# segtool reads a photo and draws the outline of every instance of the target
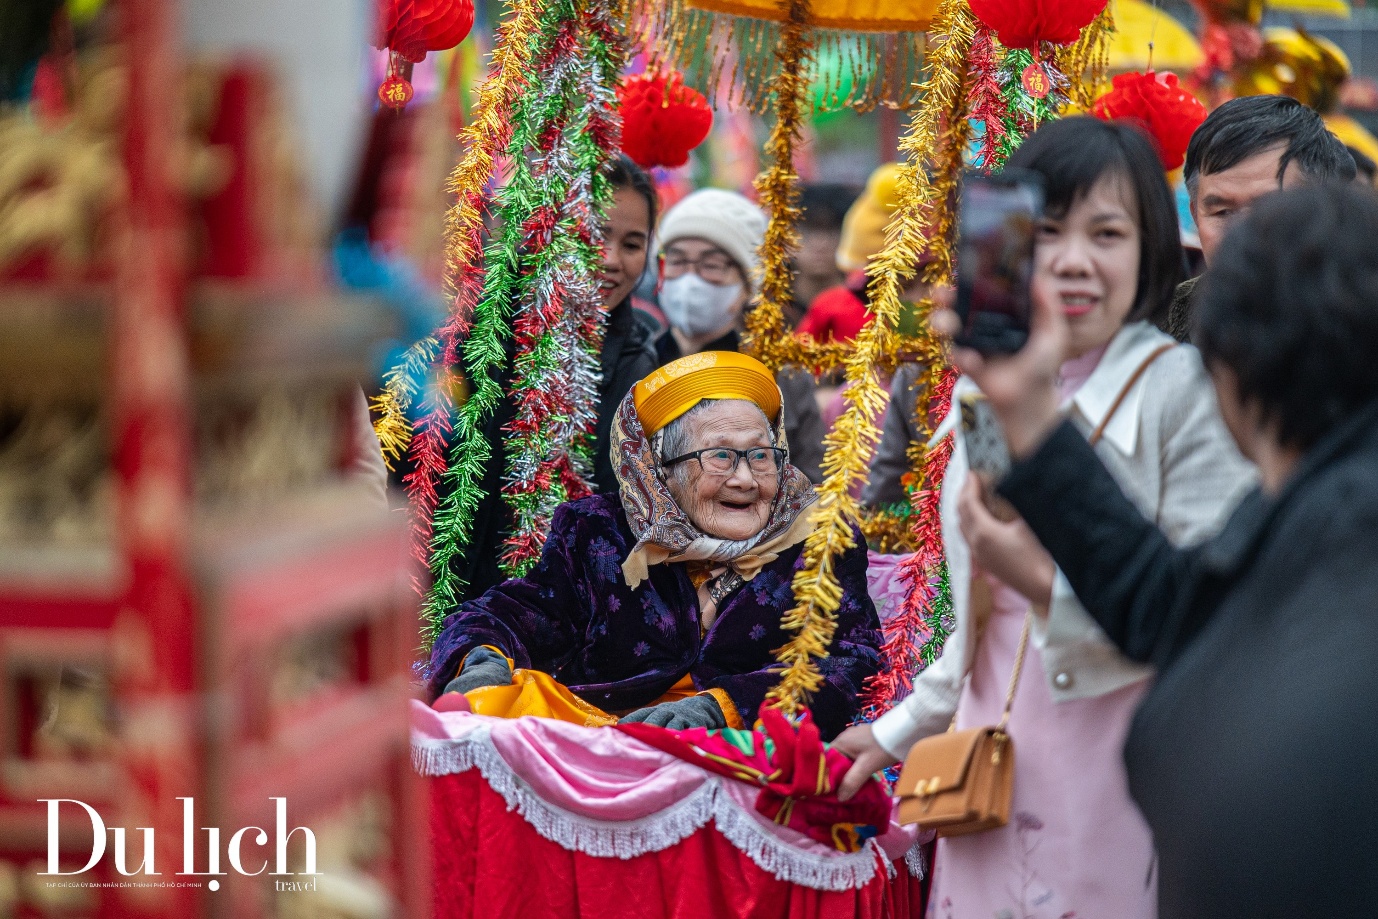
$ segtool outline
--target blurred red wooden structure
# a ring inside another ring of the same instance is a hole
[[[192,212],[175,179],[184,151],[178,103],[185,90],[175,0],[117,0],[124,62],[122,167],[127,192],[111,217],[113,282],[32,280],[0,287],[0,917],[428,916],[430,891],[422,819],[424,786],[410,768],[406,706],[417,633],[400,523],[346,480],[369,344],[383,335],[378,314],[367,303],[343,298],[304,274],[268,277],[253,234],[251,128],[243,94],[267,73],[243,67],[221,78],[223,107],[210,133],[234,159],[235,179],[200,214],[215,227],[199,241],[210,246],[195,277]],[[49,833],[46,799],[60,799],[60,869],[76,872],[92,855],[93,821],[73,800],[89,805],[106,827],[106,855],[85,874],[48,877]],[[113,828],[124,828],[129,872],[144,862],[143,827],[153,829],[156,876],[118,872]],[[276,875],[276,799],[285,799],[289,838],[285,874]],[[232,835],[245,826],[239,845],[243,872],[230,863]],[[191,840],[184,839],[184,798],[195,807]],[[213,833],[218,829],[218,874],[209,875]],[[317,874],[303,875],[310,847]]]

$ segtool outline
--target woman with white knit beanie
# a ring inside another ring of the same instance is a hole
[[[743,314],[759,283],[759,249],[764,237],[767,220],[763,210],[740,194],[712,188],[692,192],[668,211],[661,220],[657,234],[661,263],[659,303],[671,327],[655,343],[661,366],[681,357],[704,351],[739,351]],[[811,375],[799,370],[783,370],[776,376],[784,397],[784,422],[791,451],[790,462],[816,483],[821,480],[823,426],[814,395],[816,385]]]

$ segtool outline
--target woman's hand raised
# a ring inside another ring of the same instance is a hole
[[[982,492],[982,484],[974,474],[967,478],[959,499],[958,509],[961,532],[970,549],[973,561],[984,572],[995,577],[1028,599],[1037,609],[1046,607],[1050,601],[1056,570],[1054,561],[1020,517],[1007,522],[999,519],[987,507]]]

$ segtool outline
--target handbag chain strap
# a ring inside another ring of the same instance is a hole
[[[1025,615],[1021,634],[1018,645],[1013,669],[1007,691],[1006,699],[1001,719],[997,726],[996,730],[1001,733],[1005,732],[1010,719],[1014,700],[1024,663],[1034,614],[1031,608]]]

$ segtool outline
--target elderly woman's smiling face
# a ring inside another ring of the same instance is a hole
[[[754,472],[746,459],[741,458],[730,473],[716,473],[691,457],[666,470],[666,481],[671,494],[696,528],[710,536],[737,541],[751,538],[765,528],[779,487],[780,471]],[[754,403],[743,400],[715,400],[701,406],[682,418],[679,430],[667,430],[663,448],[664,459],[716,447],[744,450],[774,447],[766,416]]]

